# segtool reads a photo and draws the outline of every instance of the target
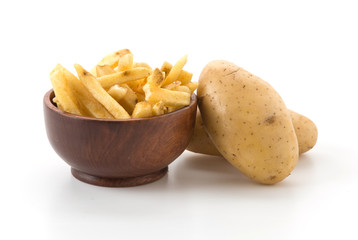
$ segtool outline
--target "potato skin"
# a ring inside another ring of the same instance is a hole
[[[317,128],[313,121],[303,115],[302,115],[291,110],[289,110],[292,118],[292,122],[294,127],[298,142],[299,150],[299,154],[305,153],[314,147],[317,141],[318,133]],[[187,150],[198,153],[217,156],[221,156],[220,152],[216,148],[209,137],[205,129],[201,116],[200,112],[198,109],[196,119],[196,123],[192,137],[188,146]]]
[[[318,131],[316,126],[313,121],[306,117],[293,111],[290,111],[291,116],[292,118],[292,122],[295,129],[295,132],[297,137],[299,148],[299,154],[305,153],[314,147],[317,141],[318,135]]]
[[[290,114],[279,94],[265,81],[230,62],[217,60],[211,62],[203,69],[199,78],[198,95],[198,101],[202,119],[208,134],[219,151],[230,163],[254,181],[265,184],[274,184],[286,178],[294,168],[298,159],[298,144]]]
[[[212,142],[204,127],[204,126],[199,109],[197,110],[196,121],[194,131],[188,146],[186,149],[193,152],[198,153],[206,154],[208,155],[221,156],[221,154],[220,153]]]

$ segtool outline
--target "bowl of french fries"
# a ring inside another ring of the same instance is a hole
[[[46,130],[49,141],[56,153],[67,163],[71,166],[72,175],[81,181],[95,185],[111,187],[123,187],[141,185],[158,180],[167,173],[169,164],[173,162],[187,147],[194,129],[197,105],[197,100],[194,92],[197,87],[197,83],[191,81],[193,75],[183,69],[187,59],[186,55],[173,65],[165,61],[161,67],[152,69],[146,62],[134,62],[132,53],[127,49],[123,49],[107,55],[94,67],[89,72],[78,64],[74,65],[77,76],[59,64],[52,70],[50,77],[53,88],[44,95],[44,113]]]

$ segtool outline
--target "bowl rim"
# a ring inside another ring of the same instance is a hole
[[[69,113],[64,111],[60,109],[56,106],[54,104],[52,101],[51,97],[52,93],[54,96],[54,91],[55,90],[51,89],[44,95],[43,101],[46,107],[55,112],[65,117],[81,120],[95,121],[108,122],[123,122],[142,121],[146,121],[160,118],[164,118],[168,116],[178,114],[180,113],[188,110],[197,104],[197,97],[195,93],[192,94],[190,99],[190,103],[189,105],[177,110],[170,113],[163,114],[161,115],[143,118],[139,118],[117,119],[111,119],[99,118],[83,116]]]

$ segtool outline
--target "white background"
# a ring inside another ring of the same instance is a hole
[[[357,239],[358,189],[357,118],[358,46],[358,10],[353,1],[183,1],[1,1],[0,6],[1,42],[0,46],[1,74],[0,86],[1,142],[1,197],[0,201],[1,239],[250,239]],[[155,183],[131,188],[107,188],[92,186],[78,181],[71,176],[69,166],[58,157],[48,142],[44,126],[42,106],[43,95],[51,88],[49,73],[58,62],[73,71],[73,63],[79,63],[89,69],[106,54],[122,48],[130,48],[136,61],[146,61],[152,66],[160,66],[164,60],[174,63],[184,54],[190,54],[185,69],[194,73],[194,79],[198,78],[201,70],[210,60],[223,59],[231,61],[266,80],[280,93],[288,107],[311,118],[318,125],[319,139],[315,148],[301,157],[297,166],[290,176],[282,182],[272,186],[265,186],[253,183],[222,159],[186,152],[170,165],[169,174]]]

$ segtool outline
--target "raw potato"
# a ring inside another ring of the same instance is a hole
[[[316,126],[313,122],[313,121],[308,118],[293,111],[290,111],[292,119],[292,122],[295,129],[296,135],[298,140],[299,150],[299,154],[305,153],[314,147],[317,141],[318,135],[318,131]]]
[[[207,133],[204,126],[200,113],[199,108],[197,111],[195,126],[194,131],[188,146],[186,149],[193,152],[198,153],[217,156],[221,156],[221,154],[220,153],[212,142]]]
[[[313,148],[316,143],[318,134],[316,125],[312,121],[306,117],[293,111],[289,110],[291,114],[292,118],[292,122],[294,127],[298,142],[299,148],[299,155]],[[199,111],[197,111],[196,122],[193,135],[187,148],[187,150],[198,153],[217,156],[221,156],[220,152],[216,148],[210,139],[206,131]]]
[[[294,168],[298,160],[299,151],[297,139],[291,119],[290,113],[278,93],[266,82],[232,63],[225,61],[211,61],[203,70],[199,78],[198,94],[200,110],[205,127],[213,142],[222,155],[234,166],[254,181],[265,184],[274,184],[286,178]]]

